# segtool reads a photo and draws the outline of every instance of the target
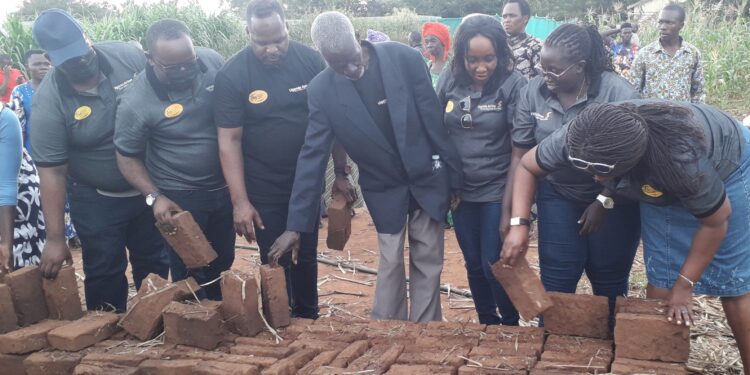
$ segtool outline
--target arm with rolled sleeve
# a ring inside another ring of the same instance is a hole
[[[705,85],[704,69],[703,67],[701,53],[696,49],[695,59],[693,72],[691,78],[691,99],[690,99],[692,103],[704,103],[706,98]]]

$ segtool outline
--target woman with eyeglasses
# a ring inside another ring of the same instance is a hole
[[[667,319],[676,324],[693,325],[692,297],[694,293],[721,297],[723,307],[739,347],[746,373],[750,373],[750,188],[750,131],[729,115],[707,105],[653,100],[633,100],[612,104],[595,104],[586,108],[568,125],[549,136],[524,156],[515,176],[513,192],[513,215],[528,216],[539,177],[573,167],[585,173],[614,192],[640,202],[644,256],[648,278],[647,297],[664,299]],[[509,265],[524,254],[528,240],[524,230],[512,229],[504,244],[503,261]]]
[[[593,294],[609,297],[612,304],[617,296],[627,294],[629,274],[639,241],[640,231],[638,204],[615,196],[601,187],[586,173],[571,166],[550,174],[540,181],[536,197],[538,215],[539,255],[542,282],[548,291],[574,293],[584,271],[593,288]],[[553,31],[545,41],[541,53],[541,74],[530,81],[519,101],[515,119],[512,140],[516,147],[530,149],[577,116],[583,110],[591,105],[637,98],[640,96],[628,82],[613,72],[612,58],[595,28],[566,24]],[[528,236],[530,223],[528,215],[512,216],[513,232]]]
[[[513,69],[513,55],[507,43],[507,37],[499,22],[491,16],[479,15],[466,19],[459,27],[455,36],[454,59],[441,76],[437,91],[445,112],[444,119],[461,157],[465,179],[460,204],[452,211],[456,235],[464,256],[469,284],[480,324],[518,325],[519,316],[504,290],[492,275],[491,264],[498,260],[501,243],[501,223],[509,222],[510,208],[509,181],[510,171],[523,153],[511,146],[512,120],[520,90],[527,84],[525,78]]]

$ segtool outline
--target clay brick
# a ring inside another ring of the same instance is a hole
[[[529,266],[525,258],[519,258],[514,266],[510,267],[504,265],[499,261],[492,265],[492,272],[494,276],[506,291],[513,304],[524,319],[530,320],[549,309],[553,305],[553,301],[549,298],[544,288],[538,275]]]
[[[609,305],[607,297],[553,292],[548,293],[554,305],[544,313],[544,324],[547,331],[554,334],[588,337],[606,339],[611,337],[609,329]]]
[[[148,356],[136,354],[120,354],[98,353],[89,353],[82,358],[81,363],[110,363],[123,366],[136,367],[142,362],[147,359]]]
[[[396,362],[403,364],[426,365],[431,365],[448,366],[457,368],[466,362],[462,357],[467,357],[471,349],[470,347],[460,347],[456,346],[437,349],[422,347],[412,345],[407,346]]]
[[[604,368],[609,369],[613,359],[613,355],[611,351],[597,351],[593,352],[577,351],[573,349],[568,352],[545,351],[541,357],[541,361],[552,363],[566,363],[572,365],[576,365],[585,367],[592,366],[596,368]]]
[[[195,375],[259,375],[260,373],[259,369],[255,366],[249,365],[215,361],[203,361],[193,369],[192,374]]]
[[[530,371],[529,375],[568,375],[577,374],[581,375],[588,374],[587,372],[578,372],[571,370],[538,369],[535,368]]]
[[[144,296],[163,288],[168,285],[169,285],[169,281],[156,274],[151,273],[142,281],[141,286],[138,290],[136,295],[131,299],[131,306],[135,304]]]
[[[541,373],[541,371],[556,371],[558,372],[563,371],[566,373],[582,373],[603,374],[608,372],[608,366],[598,366],[594,364],[586,365],[573,364],[565,362],[556,362],[538,361],[534,369],[535,373]]]
[[[157,227],[160,231],[162,235],[180,258],[188,269],[200,268],[206,266],[218,257],[218,256],[193,218],[190,212],[183,211],[171,216],[175,227],[171,230],[157,223]]]
[[[512,335],[521,336],[542,336],[546,333],[543,327],[527,327],[517,326],[495,325],[491,325],[486,327],[485,332],[487,335],[500,334]]]
[[[30,355],[24,360],[25,369],[27,375],[73,374],[74,369],[82,359],[83,355],[79,353],[72,353],[61,351],[51,351],[47,352],[37,352]]]
[[[310,349],[303,349],[286,358],[282,359],[273,365],[263,370],[261,374],[264,375],[295,375],[299,369],[300,369],[316,356],[317,352]]]
[[[340,354],[331,362],[330,367],[341,368],[346,368],[353,361],[357,358],[363,355],[369,349],[370,345],[369,341],[363,340],[353,342],[339,353]]]
[[[485,368],[507,370],[518,370],[527,371],[534,367],[537,361],[536,356],[523,357],[517,356],[478,356],[471,356],[467,357],[471,360],[470,364],[480,365]]]
[[[328,218],[328,231],[326,244],[329,249],[338,250],[343,250],[351,234],[351,207],[342,193],[338,192],[334,192],[329,206],[327,210]]]
[[[3,369],[3,374],[14,375],[26,375],[25,370],[24,361],[27,356],[23,355],[0,354],[0,369]]]
[[[0,283],[0,334],[15,330],[18,326],[18,320],[12,299],[10,287]]]
[[[265,328],[262,319],[258,310],[258,300],[257,296],[258,290],[256,281],[253,276],[233,271],[227,271],[222,273],[221,288],[223,298],[221,309],[223,319],[227,324],[228,329],[240,335],[247,336],[253,336],[260,332]]]
[[[230,349],[230,354],[243,355],[249,355],[265,357],[270,357],[280,359],[285,357],[289,355],[295,351],[295,349],[291,347],[276,346],[266,347],[260,346],[240,345],[236,345]]]
[[[670,363],[638,360],[622,358],[618,358],[612,363],[611,370],[612,374],[636,374],[640,373],[664,375],[686,375],[690,373],[685,365],[681,363]]]
[[[458,369],[458,375],[526,375],[528,371],[522,370],[507,369],[497,368],[483,368],[471,366],[463,366]]]
[[[111,363],[101,362],[87,362],[85,363],[81,362],[75,368],[73,374],[76,375],[134,375],[138,374],[138,368]]]
[[[206,361],[210,361],[227,362],[255,366],[259,368],[264,368],[272,365],[279,359],[270,357],[252,356],[228,354],[212,351],[206,351],[196,348],[179,345],[176,347],[166,351],[163,356],[165,358],[178,359],[196,359]]]
[[[326,366],[332,362],[338,355],[340,351],[332,350],[322,352],[316,356],[308,363],[298,371],[297,370],[297,375],[310,375],[316,371],[319,367]]]
[[[644,315],[621,313],[616,316],[615,335],[616,354],[618,358],[624,358],[670,362],[687,362],[690,350],[690,328],[669,323],[664,315]]]
[[[108,312],[94,312],[82,318],[50,331],[48,335],[48,340],[51,346],[59,350],[72,351],[77,351],[93,345],[110,337],[117,329],[117,324],[119,317],[117,314]]]
[[[289,302],[287,292],[285,274],[283,268],[279,267],[272,267],[268,265],[261,265],[259,269],[261,280],[261,284],[263,311],[269,324],[274,328],[283,327],[289,325],[290,321]]]
[[[353,372],[352,371],[347,369],[339,368],[328,366],[321,366],[312,373],[312,375],[349,375]]]
[[[178,282],[166,285],[166,286],[141,297],[127,312],[120,321],[119,325],[130,334],[143,341],[151,340],[157,333],[161,331],[163,322],[162,317],[162,312],[165,307],[174,301],[180,300],[191,297],[200,288],[193,278],[189,278]]]
[[[348,369],[354,371],[364,371],[368,370],[372,371],[372,374],[383,374],[388,371],[391,365],[394,364],[404,350],[404,345],[398,344],[392,344],[394,345],[382,346],[376,346],[371,349],[362,356],[353,361],[347,368]]]
[[[25,326],[36,323],[48,317],[49,316],[42,286],[42,277],[40,269],[36,266],[29,266],[20,269],[6,275],[5,282],[10,288],[14,307],[18,318],[18,325]]]
[[[49,331],[69,323],[66,321],[46,320],[36,324],[7,333],[0,336],[0,353],[9,354],[24,354],[40,350],[49,346],[47,335]]]
[[[256,336],[257,337],[238,337],[234,340],[236,345],[264,346],[289,346],[294,341],[285,339],[277,343],[275,339]]]
[[[337,353],[342,351],[350,345],[350,343],[333,341],[322,340],[314,339],[308,339],[304,340],[299,340],[295,341],[288,346],[296,350],[305,349],[310,349],[315,350],[320,352],[332,350],[336,351]]]
[[[384,374],[389,375],[416,375],[421,374],[444,375],[453,375],[457,374],[457,368],[447,366],[421,365],[413,365],[395,364],[390,367],[389,371]]]
[[[297,338],[297,340],[316,340],[314,339],[322,340],[343,342],[350,343],[361,340],[367,339],[367,336],[363,334],[338,333],[308,332],[302,332]]]
[[[615,314],[624,313],[660,315],[665,315],[666,309],[661,304],[661,300],[655,299],[645,299],[621,297],[616,298]]]
[[[63,320],[75,320],[83,317],[83,311],[74,267],[63,267],[59,272],[56,278],[52,280],[48,279],[44,279],[42,284],[50,319]]]
[[[416,345],[425,347],[444,346],[450,345],[451,346],[474,346],[478,345],[479,341],[479,337],[448,336],[421,336],[416,339]]]
[[[452,322],[432,322],[428,322],[424,330],[419,334],[425,336],[445,336],[454,335],[468,337],[479,337],[484,334],[486,325],[471,325],[460,323],[456,324]]]
[[[199,304],[185,304],[178,302],[171,302],[163,311],[165,338],[165,343],[186,345],[193,346],[209,350],[216,348],[221,341],[223,336],[222,325],[220,314],[216,305],[211,305],[206,302]]]
[[[471,356],[531,356],[538,357],[540,353],[536,345],[525,343],[520,343],[516,344],[512,343],[502,343],[491,346],[477,346],[472,349],[469,354]]]
[[[544,348],[545,351],[554,351],[571,353],[578,352],[612,352],[613,344],[613,340],[607,340],[570,336],[550,335],[547,339]]]
[[[139,365],[139,375],[193,375],[193,370],[202,361],[195,359],[181,359],[179,360],[146,360]]]

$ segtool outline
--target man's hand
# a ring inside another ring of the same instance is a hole
[[[60,240],[52,240],[48,238],[42,252],[40,267],[43,277],[50,279],[55,279],[63,264],[63,263],[72,264],[72,257],[69,249],[64,239]]]
[[[154,216],[157,222],[161,225],[165,227],[169,230],[175,230],[174,224],[172,218],[173,214],[183,210],[174,202],[164,195],[159,195],[156,199],[153,206],[153,210]]]
[[[512,227],[503,242],[500,261],[505,265],[509,266],[513,266],[519,258],[525,257],[528,248],[529,234],[529,227],[522,225]]]
[[[357,200],[357,193],[355,188],[350,177],[342,175],[336,175],[332,188],[332,192],[338,192],[343,194],[349,204],[351,204]]]
[[[268,255],[270,265],[280,265],[280,260],[286,257],[291,252],[291,262],[296,265],[298,257],[300,241],[300,234],[297,232],[289,231],[285,231],[274,243],[271,248]]]
[[[265,229],[260,215],[258,212],[250,202],[234,206],[234,220],[235,230],[238,235],[243,236],[249,241],[256,241],[255,230],[256,226],[262,230]]]
[[[582,225],[579,235],[587,235],[592,233],[598,230],[602,223],[606,215],[607,211],[599,201],[595,201],[589,205],[577,223]]]
[[[0,243],[0,274],[12,272],[13,268],[13,259],[12,244],[8,243]]]
[[[679,279],[673,286],[668,295],[662,303],[667,307],[666,315],[668,320],[674,324],[678,325],[693,326],[695,318],[692,311],[693,305],[693,288]]]
[[[461,202],[461,190],[457,190],[452,193],[450,203],[450,209],[451,211],[455,211],[460,204]]]

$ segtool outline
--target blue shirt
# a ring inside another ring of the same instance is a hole
[[[17,180],[22,158],[22,137],[20,124],[15,114],[9,109],[0,106],[0,206],[15,206],[17,202],[18,187],[17,186]]]
[[[14,88],[11,94],[11,108],[15,110],[17,116],[20,123],[23,134],[24,146],[31,156],[31,150],[29,138],[30,120],[31,116],[32,100],[34,94],[34,90],[29,82],[27,82]]]

